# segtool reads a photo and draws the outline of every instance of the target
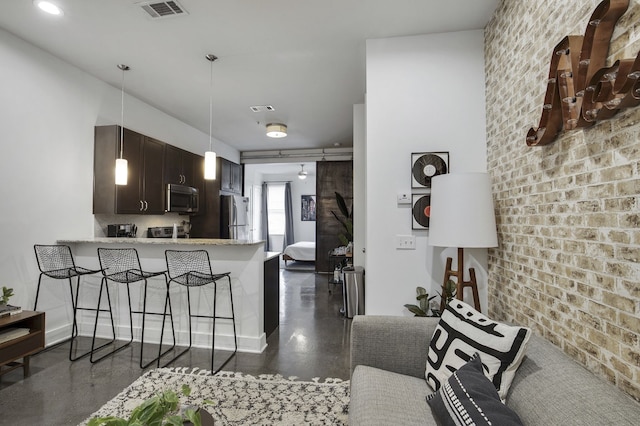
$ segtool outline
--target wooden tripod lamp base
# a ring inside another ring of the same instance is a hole
[[[463,267],[464,259],[464,248],[458,248],[458,252],[457,261],[458,259],[457,271],[452,270],[452,258],[448,257],[446,263],[446,267],[444,275],[440,308],[440,312],[444,311],[446,301],[444,296],[447,282],[453,277],[456,279],[456,298],[462,301],[465,287],[471,287],[473,296],[475,309],[480,313],[480,304],[476,278],[474,268],[469,268],[470,276],[470,281],[464,281],[464,271]]]

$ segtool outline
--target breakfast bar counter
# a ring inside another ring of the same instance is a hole
[[[264,263],[269,257],[264,254],[264,241],[251,241],[223,239],[119,238],[91,237],[75,239],[59,239],[58,243],[70,246],[78,265],[100,269],[96,248],[134,248],[138,251],[142,269],[146,271],[166,271],[165,250],[206,250],[209,255],[213,273],[230,272],[238,340],[238,351],[258,353],[263,351],[266,346],[266,335],[264,331]],[[187,313],[186,289],[172,282],[170,289],[178,345],[187,345],[189,340]],[[127,309],[122,309],[127,303],[125,285],[110,282],[109,287],[116,316],[117,333],[124,339],[129,335],[129,322]],[[149,280],[147,299],[147,310],[163,312],[166,287],[163,276]],[[95,306],[100,288],[101,273],[83,277],[79,306]],[[212,312],[213,294],[212,284],[192,289],[192,304],[193,314]],[[211,348],[211,320],[194,318],[193,346]],[[233,349],[233,329],[230,321],[219,321],[216,325],[216,349]],[[145,328],[145,341],[159,342],[162,316],[148,316]],[[79,311],[80,335],[88,336],[92,335],[95,314],[83,314]],[[229,298],[223,293],[228,292],[226,285],[218,288],[217,310],[222,314],[230,312]],[[130,285],[133,309],[141,308],[142,298],[142,284]],[[98,334],[107,337],[110,329],[106,315],[99,321]],[[139,341],[141,333],[141,315],[134,315],[134,339]],[[164,342],[168,343],[170,328],[165,326]]]

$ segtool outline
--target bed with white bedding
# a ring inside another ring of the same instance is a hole
[[[283,254],[283,259],[285,263],[289,260],[315,262],[316,258],[315,242],[302,241],[293,244],[286,247]]]

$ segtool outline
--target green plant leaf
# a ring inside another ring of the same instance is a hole
[[[183,426],[184,422],[184,418],[178,415],[171,415],[173,416],[168,416],[165,420],[164,425],[169,426]]]
[[[127,426],[128,422],[121,418],[110,416],[105,417],[95,417],[89,420],[87,424],[89,426]]]
[[[185,384],[183,384],[181,390],[183,395],[185,396],[189,396],[191,393],[191,389],[189,385]]]
[[[419,307],[415,305],[411,304],[405,304],[404,307],[406,308],[412,313],[416,316],[422,317],[426,317],[427,316],[426,312]]]
[[[345,201],[342,195],[337,192],[335,192],[336,202],[337,200],[338,207],[343,216],[347,218],[351,217],[351,214],[348,209]]]
[[[185,417],[195,425],[193,426],[200,426],[202,425],[200,412],[192,409],[187,409],[185,412]]]

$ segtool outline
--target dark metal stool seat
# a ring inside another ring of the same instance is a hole
[[[169,286],[173,281],[187,288],[188,321],[189,327],[189,346],[165,364],[165,366],[171,363],[187,352],[192,347],[192,317],[213,319],[212,334],[211,363],[211,373],[216,374],[237,354],[237,337],[230,272],[213,274],[208,252],[204,250],[185,251],[173,250],[166,250],[165,255],[169,280]],[[217,319],[231,320],[233,327],[234,349],[232,353],[218,368],[214,370],[215,348],[215,335],[216,323]],[[200,287],[210,283],[214,283],[213,296],[213,315],[202,315],[192,314],[190,292],[192,287]],[[218,281],[224,278],[228,280],[231,311],[231,316],[221,316],[217,314],[217,306],[216,302],[218,285]],[[167,304],[165,302],[165,313]]]
[[[175,332],[167,282],[166,271],[151,272],[142,270],[137,250],[133,248],[118,248],[114,249],[98,248],[98,256],[103,274],[98,301],[98,309],[101,303],[103,289],[104,287],[110,307],[111,305],[108,281],[112,281],[117,283],[126,284],[128,305],[130,336],[129,341],[94,360],[93,353],[103,346],[94,349],[100,310],[97,310],[92,341],[91,362],[95,363],[129,346],[133,340],[133,314],[142,314],[142,321],[140,359],[140,367],[145,368],[156,362],[159,362],[159,357],[171,351],[175,346]],[[163,329],[167,303],[168,304],[173,338],[173,345],[162,353],[162,336],[159,343],[159,355],[144,365],[145,325],[146,315],[163,315]],[[165,312],[147,312],[147,279],[162,276],[166,279]],[[143,281],[143,307],[142,311],[132,309],[131,303],[130,284]],[[111,316],[112,330],[115,330],[112,314]],[[116,339],[115,332],[111,343]]]
[[[37,310],[40,288],[43,275],[53,279],[65,279],[69,281],[69,285],[73,312],[73,323],[71,336],[60,343],[70,341],[69,360],[74,361],[89,355],[90,351],[74,358],[73,351],[74,342],[78,334],[77,319],[77,310],[84,310],[94,311],[96,308],[78,307],[78,298],[80,290],[80,277],[86,275],[94,274],[102,271],[76,266],[69,246],[65,245],[34,245],[35,254],[40,272],[33,311]],[[76,278],[76,283],[75,296],[73,287],[72,278]]]

